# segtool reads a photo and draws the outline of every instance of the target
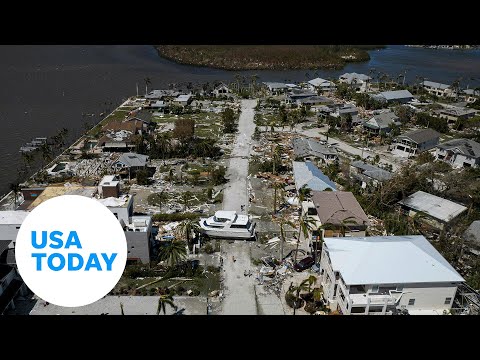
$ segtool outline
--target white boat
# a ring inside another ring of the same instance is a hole
[[[240,215],[235,212],[237,211],[217,211],[214,216],[207,218],[201,218],[199,223],[202,233],[213,238],[236,239],[251,239],[255,237],[255,229],[256,223],[252,223],[248,215]]]

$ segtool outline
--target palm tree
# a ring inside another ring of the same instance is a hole
[[[310,294],[311,290],[311,286],[315,284],[317,280],[317,278],[313,275],[311,275],[306,279],[308,283],[308,291]]]
[[[311,197],[312,191],[307,185],[308,184],[305,184],[299,189],[298,194],[299,201],[300,203]]]
[[[174,309],[175,311],[177,310],[177,306],[174,303],[173,296],[169,294],[167,295],[160,295],[158,303],[157,311],[157,315],[159,315],[161,311],[165,315],[166,313],[166,305],[168,305]]]
[[[14,194],[14,206],[16,210],[17,204],[17,199],[18,193],[19,193],[21,188],[18,182],[14,182],[16,183],[10,183],[10,189]]]
[[[285,226],[290,226],[291,228],[295,228],[295,225],[290,221],[283,217],[281,217],[275,222],[278,222],[280,227],[280,261],[283,261],[284,245],[286,241],[286,237]],[[275,221],[275,218],[273,218],[273,221]]]
[[[296,309],[300,300],[301,302],[302,300],[300,297],[300,293],[303,291],[307,291],[309,288],[309,279],[305,279],[297,286],[293,286],[293,283],[291,283],[289,288],[287,292],[293,295],[294,297],[294,303],[293,310],[294,308],[293,315],[297,314],[296,313]]]
[[[185,213],[189,205],[189,203],[192,197],[192,193],[189,191],[184,191],[181,196],[182,202],[184,206],[184,211]]]
[[[273,210],[274,215],[277,211],[277,199],[278,191],[284,189],[284,183],[276,181],[274,181],[272,187],[273,185],[274,191],[274,195]]]
[[[159,209],[160,214],[162,211],[162,206],[165,201],[168,200],[168,194],[164,191],[166,190],[163,190],[159,193],[157,193],[157,197]]]
[[[176,229],[177,234],[181,237],[179,238],[185,239],[187,246],[189,246],[191,242],[190,238],[193,231],[194,234],[198,234],[200,230],[200,228],[197,222],[192,220],[193,219],[187,219],[183,221],[182,221]]]
[[[47,162],[47,163],[53,159],[53,152],[51,148],[47,143],[43,143],[40,148],[40,149],[42,156],[42,169],[43,167],[45,162]]]
[[[299,217],[299,229],[298,236],[296,244],[296,250],[294,258],[294,263],[296,263],[297,259],[297,255],[300,242],[300,237],[303,232],[305,239],[308,238],[309,233],[313,230],[316,224],[315,220],[309,216],[307,215],[309,214],[305,213],[303,215]]]
[[[145,79],[144,77],[145,87],[146,85],[146,90],[145,95],[149,94],[148,93],[148,85],[151,85],[151,81],[150,78],[146,77]]]
[[[167,245],[160,248],[158,258],[159,261],[165,261],[168,266],[172,266],[176,265],[185,259],[187,255],[186,246],[184,241],[174,239],[167,243]]]

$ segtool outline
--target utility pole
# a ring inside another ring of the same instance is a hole
[[[139,95],[138,83],[138,81],[136,84],[136,94],[138,98]]]

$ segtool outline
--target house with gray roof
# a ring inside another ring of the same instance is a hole
[[[465,120],[476,116],[477,112],[475,109],[468,108],[464,107],[452,106],[447,106],[442,109],[436,110],[435,109],[434,114],[438,117],[443,118],[447,120],[448,124],[456,124],[458,120]]]
[[[461,214],[467,210],[465,206],[443,198],[421,191],[417,191],[417,192],[398,202],[401,209],[404,214],[410,217],[414,217],[417,213],[421,215],[419,220],[437,229],[442,230],[446,224],[449,224],[457,218]]]
[[[294,154],[296,159],[309,160],[320,159],[324,163],[330,163],[338,160],[338,154],[335,149],[322,144],[318,141],[310,138],[294,138],[292,142]]]
[[[336,89],[336,84],[331,81],[317,77],[317,78],[308,81],[308,85],[311,90],[316,91],[332,91]]]
[[[398,126],[401,125],[399,118],[396,114],[390,111],[388,112],[383,112],[375,115],[363,124],[364,129],[368,132],[372,134],[376,134],[377,135],[381,133],[385,134],[389,133],[394,125]]]
[[[424,151],[429,150],[435,147],[439,142],[440,134],[436,131],[427,127],[426,129],[421,129],[408,132],[398,136],[394,140],[392,153],[398,156],[405,157],[411,157],[416,155]]]
[[[352,73],[346,73],[342,75],[340,75],[339,79],[340,83],[344,83],[349,85],[357,91],[364,92],[368,89],[367,88],[369,81],[371,81],[371,77],[364,74],[359,74],[354,72]]]
[[[461,138],[451,140],[438,145],[435,154],[436,159],[446,162],[457,168],[468,167],[480,167],[480,144],[472,140]]]
[[[422,83],[423,88],[429,93],[436,96],[443,97],[452,97],[456,95],[449,85],[431,81],[424,80]]]
[[[373,95],[374,98],[380,101],[382,101],[388,103],[407,103],[415,98],[414,97],[408,90],[396,90],[394,91],[388,91],[380,92],[379,94]]]
[[[323,191],[327,189],[334,191],[336,191],[336,185],[319,169],[312,162],[308,161],[303,162],[293,161],[293,170],[295,182],[295,186],[297,190],[297,192],[304,186],[314,191]]]
[[[129,152],[130,153],[125,153],[120,156],[114,163],[113,161],[112,167],[117,171],[128,170],[129,174],[133,173],[137,171],[146,167],[149,160],[149,157],[146,155]]]
[[[285,83],[275,82],[263,82],[263,83],[268,90],[271,95],[277,95],[285,93],[285,91],[289,88]]]
[[[385,170],[373,165],[367,163],[363,161],[359,160],[360,161],[355,161],[350,164],[350,174],[353,178],[362,183],[362,187],[365,188],[368,184],[372,184],[375,187],[382,183],[392,179],[393,175],[391,172]]]

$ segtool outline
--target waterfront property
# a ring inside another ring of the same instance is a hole
[[[401,210],[404,214],[410,217],[414,217],[418,214],[420,221],[429,225],[437,229],[442,230],[446,224],[450,224],[461,214],[468,209],[464,206],[449,200],[421,191],[417,191],[417,192],[398,202]]]
[[[215,97],[217,97],[226,96],[231,93],[231,92],[228,86],[223,83],[222,83],[216,87],[215,88],[212,92]]]
[[[374,98],[380,101],[388,103],[403,103],[401,104],[407,103],[414,99],[414,96],[407,90],[397,90],[393,91],[388,91],[380,92],[379,94],[373,95]]]
[[[457,168],[474,167],[480,166],[480,144],[472,140],[460,138],[461,139],[455,139],[439,144],[435,153],[436,160],[441,160],[448,163]]]
[[[319,160],[323,163],[329,163],[334,162],[338,160],[338,153],[334,148],[328,147],[322,144],[318,141],[313,139],[307,138],[294,138],[292,141],[293,148],[295,159],[302,159],[306,161]]]
[[[273,82],[263,82],[264,85],[267,89],[270,95],[279,95],[284,93],[287,91],[288,87],[285,83]]]
[[[295,185],[297,192],[304,186],[314,191],[323,191],[327,189],[334,191],[336,191],[336,185],[319,169],[313,163],[309,161],[303,162],[293,161],[293,170],[295,182]]]
[[[336,88],[336,84],[331,81],[320,78],[316,78],[309,81],[308,82],[308,86],[310,90],[323,92],[334,91]]]
[[[433,95],[440,97],[453,97],[456,95],[455,94],[450,85],[444,84],[438,82],[428,81],[424,80],[422,83],[423,88],[430,94]]]
[[[309,90],[297,89],[293,89],[287,93],[285,101],[286,104],[293,104],[297,103],[298,105],[298,101],[304,99],[311,98],[317,95],[316,93]]]
[[[350,163],[350,175],[355,179],[361,183],[362,188],[366,188],[370,183],[374,188],[385,182],[393,178],[393,174],[390,172],[360,160]]]
[[[462,92],[462,94],[466,102],[471,103],[475,103],[473,102],[477,101],[480,96],[480,89],[464,89]]]
[[[395,113],[390,111],[386,112],[383,112],[375,115],[363,124],[364,129],[369,133],[374,135],[387,134],[391,131],[393,126],[397,126],[401,125],[399,118]]]
[[[426,128],[428,129],[421,129],[408,132],[398,136],[394,140],[392,153],[399,156],[405,157],[409,157],[414,156],[424,151],[429,150],[435,147],[439,143],[440,134],[436,131],[432,129]]]
[[[186,106],[190,104],[193,100],[193,96],[190,94],[180,94],[182,95],[178,95],[172,102],[175,104],[182,106]]]
[[[358,92],[363,92],[367,91],[368,87],[368,83],[373,79],[369,76],[364,74],[359,74],[354,72],[352,73],[346,73],[342,75],[339,76],[339,79],[340,83],[344,83],[350,85],[352,89],[353,89]]]
[[[324,238],[320,264],[321,283],[323,290],[323,296],[332,310],[337,309],[343,314],[356,314],[373,315],[396,314],[402,311],[412,314],[441,314],[450,310],[459,285],[465,281],[462,277],[423,236],[377,236],[373,237]]]

